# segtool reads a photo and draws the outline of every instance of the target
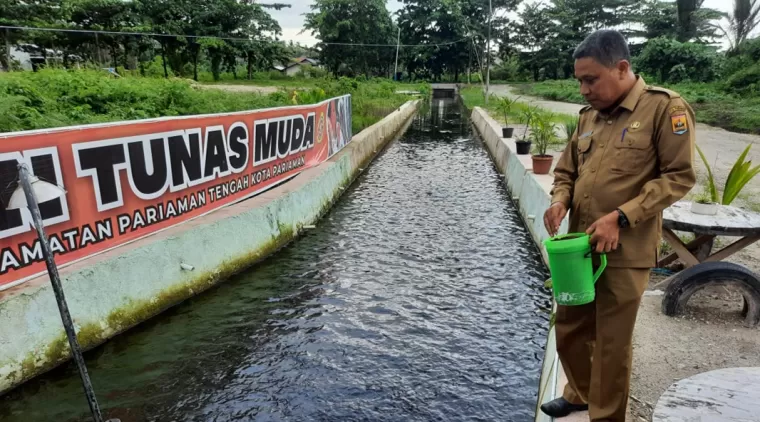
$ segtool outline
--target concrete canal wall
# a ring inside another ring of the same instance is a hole
[[[417,101],[410,101],[384,119],[356,135],[342,151],[321,165],[305,170],[293,179],[258,196],[221,209],[132,243],[62,268],[60,272],[68,304],[83,347],[89,349],[182,301],[199,293],[267,256],[295,238],[304,226],[312,224],[329,209],[342,192],[385,145],[407,126],[417,109]],[[0,293],[0,391],[3,392],[69,359],[70,353],[48,277],[44,275]]]
[[[550,192],[553,180],[552,175],[537,175],[532,172],[532,160],[530,155],[517,155],[514,139],[501,139],[501,125],[488,115],[486,111],[479,107],[475,107],[472,112],[471,119],[484,142],[500,174],[504,175],[505,181],[534,242],[541,251],[544,262],[547,262],[546,253],[542,245],[543,241],[550,237],[543,225],[543,213],[549,206],[551,201]],[[539,390],[537,407],[562,393],[558,390],[562,375],[556,351],[555,331],[552,323],[547,339],[546,349]],[[552,421],[549,417],[542,414],[537,408],[536,413],[536,421]],[[562,225],[560,232],[567,232],[567,217]]]

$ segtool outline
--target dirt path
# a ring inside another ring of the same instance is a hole
[[[513,87],[506,85],[493,85],[491,88],[491,93],[498,96],[504,96],[514,98],[519,96],[521,101],[532,105],[536,105],[547,110],[558,113],[573,115],[577,115],[583,107],[582,105],[561,102],[549,101],[534,97],[517,94]]]

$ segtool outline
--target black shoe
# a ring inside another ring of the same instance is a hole
[[[570,413],[588,410],[588,405],[577,405],[569,402],[562,397],[543,404],[540,408],[542,412],[551,417],[558,418],[568,416]]]

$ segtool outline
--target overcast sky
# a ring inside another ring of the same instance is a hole
[[[283,31],[282,40],[298,42],[309,45],[316,43],[316,39],[308,32],[298,34],[302,31],[304,19],[303,14],[309,12],[314,0],[291,0],[284,2],[292,4],[291,8],[287,8],[277,11],[270,11],[273,17],[279,21]],[[705,0],[704,7],[712,8],[728,12],[732,10],[733,1],[727,0]],[[393,13],[401,8],[403,4],[399,1],[395,0],[387,0],[387,8]],[[534,0],[527,0],[531,4]]]

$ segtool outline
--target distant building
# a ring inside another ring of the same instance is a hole
[[[37,70],[40,66],[47,65],[61,65],[65,62],[63,59],[64,55],[62,51],[44,48],[44,55],[42,48],[32,44],[20,44],[10,48],[11,60],[16,61],[22,70]],[[68,63],[76,65],[82,61],[82,58],[76,55],[68,55]]]
[[[289,76],[295,76],[299,74],[303,71],[305,67],[319,67],[319,62],[318,60],[306,57],[300,57],[293,59],[286,65],[278,65],[274,66],[274,69],[284,73]]]
[[[11,55],[11,59],[17,61],[23,70],[32,70],[32,58],[31,54],[16,47],[11,47],[10,51]]]

